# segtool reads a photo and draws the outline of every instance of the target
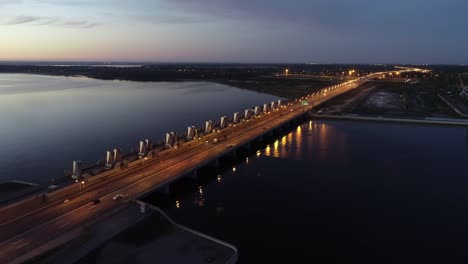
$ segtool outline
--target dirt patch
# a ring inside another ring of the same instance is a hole
[[[396,114],[400,113],[404,110],[403,106],[403,102],[401,94],[392,92],[381,91],[377,91],[377,92],[370,94],[359,108],[358,111],[376,114]]]
[[[421,82],[418,81],[390,80],[378,81],[369,82],[348,93],[339,96],[322,105],[323,112],[329,114],[348,114],[371,115],[405,117],[432,117],[455,118],[459,116],[437,96],[437,83],[429,81]]]

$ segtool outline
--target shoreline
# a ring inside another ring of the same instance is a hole
[[[54,66],[10,66],[0,65],[0,74],[27,74],[58,77],[67,77],[88,78],[97,80],[116,81],[147,82],[210,82],[229,86],[245,90],[272,95],[289,99],[299,98],[325,87],[336,84],[338,79],[331,80],[328,78],[317,76],[313,78],[292,78],[277,75],[278,71],[281,71],[283,67],[277,65],[266,68],[247,67],[242,69],[234,68],[203,68],[205,67],[195,68],[174,67],[166,68],[148,67],[126,68],[111,68],[99,67],[95,68],[82,66],[58,67]]]
[[[446,126],[453,126],[468,127],[468,120],[459,119],[461,120],[457,122],[457,119],[428,119],[402,118],[380,117],[363,116],[354,114],[350,115],[334,115],[320,114],[316,114],[309,112],[309,116],[316,119],[327,119],[359,121],[374,122],[390,123],[411,124],[439,125]]]

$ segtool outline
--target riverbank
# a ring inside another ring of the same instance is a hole
[[[296,78],[292,76],[282,76],[277,73],[284,70],[284,65],[200,65],[192,65],[148,66],[123,68],[113,67],[71,66],[49,66],[15,65],[0,65],[0,73],[15,73],[54,76],[75,77],[85,77],[100,80],[113,80],[143,82],[209,82],[232,86],[238,88],[277,96],[290,99],[294,99],[311,93],[321,88],[335,84],[342,81],[340,76],[319,76],[304,78]]]
[[[468,127],[468,120],[459,119],[439,118],[425,118],[421,119],[411,118],[394,118],[378,116],[377,117],[367,116],[362,116],[354,114],[338,115],[316,114],[309,112],[310,117],[317,119],[330,119],[345,120],[368,121],[384,122],[399,123],[418,124],[422,124],[452,126],[457,126]]]

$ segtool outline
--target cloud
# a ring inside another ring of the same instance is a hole
[[[8,19],[0,24],[7,25],[18,25],[27,24],[35,26],[44,26],[49,25],[62,26],[74,28],[81,28],[85,29],[88,28],[92,28],[98,25],[98,23],[91,22],[83,20],[79,21],[75,21],[71,20],[67,21],[64,21],[56,17],[45,17],[37,16],[19,15]]]
[[[173,16],[145,16],[143,17],[139,16],[138,19],[142,19],[147,22],[154,24],[185,24],[200,23],[212,21],[212,19],[208,19],[203,17],[197,16],[182,16],[177,15]]]
[[[4,6],[14,4],[19,4],[23,1],[19,0],[0,0],[0,6]]]
[[[67,27],[82,28],[92,28],[98,25],[98,23],[91,23],[87,21],[67,21],[63,23],[62,24]]]
[[[342,33],[355,33],[368,32],[372,34],[388,35],[397,32],[403,32],[408,35],[415,31],[431,35],[430,29],[443,33],[457,26],[468,26],[468,20],[466,16],[466,0],[414,0],[410,1],[404,0],[385,1],[365,0],[348,0],[344,1],[328,0],[297,0],[293,1],[253,0],[159,0],[173,10],[197,16],[219,20],[264,21],[268,23],[300,24],[312,27],[318,27],[330,31]]]
[[[28,23],[32,22],[39,21],[43,18],[35,16],[30,16],[20,15],[8,20],[5,24],[8,25],[15,25]]]

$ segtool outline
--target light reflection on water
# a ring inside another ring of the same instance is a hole
[[[284,135],[280,135],[251,153],[249,163],[244,156],[234,165],[237,169],[234,175],[229,166],[224,170],[222,185],[214,180],[203,185],[203,210],[189,195],[181,194],[172,198],[183,200],[192,205],[174,210],[172,204],[166,209],[172,217],[181,223],[234,244],[241,250],[242,260],[249,263],[260,255],[263,262],[274,262],[280,259],[299,263],[303,257],[327,256],[334,263],[352,262],[374,263],[383,255],[391,255],[398,259],[417,256],[430,260],[433,255],[444,256],[466,256],[468,209],[466,201],[468,181],[464,172],[468,171],[468,149],[466,145],[466,130],[462,128],[351,122],[314,121],[308,122]]]

